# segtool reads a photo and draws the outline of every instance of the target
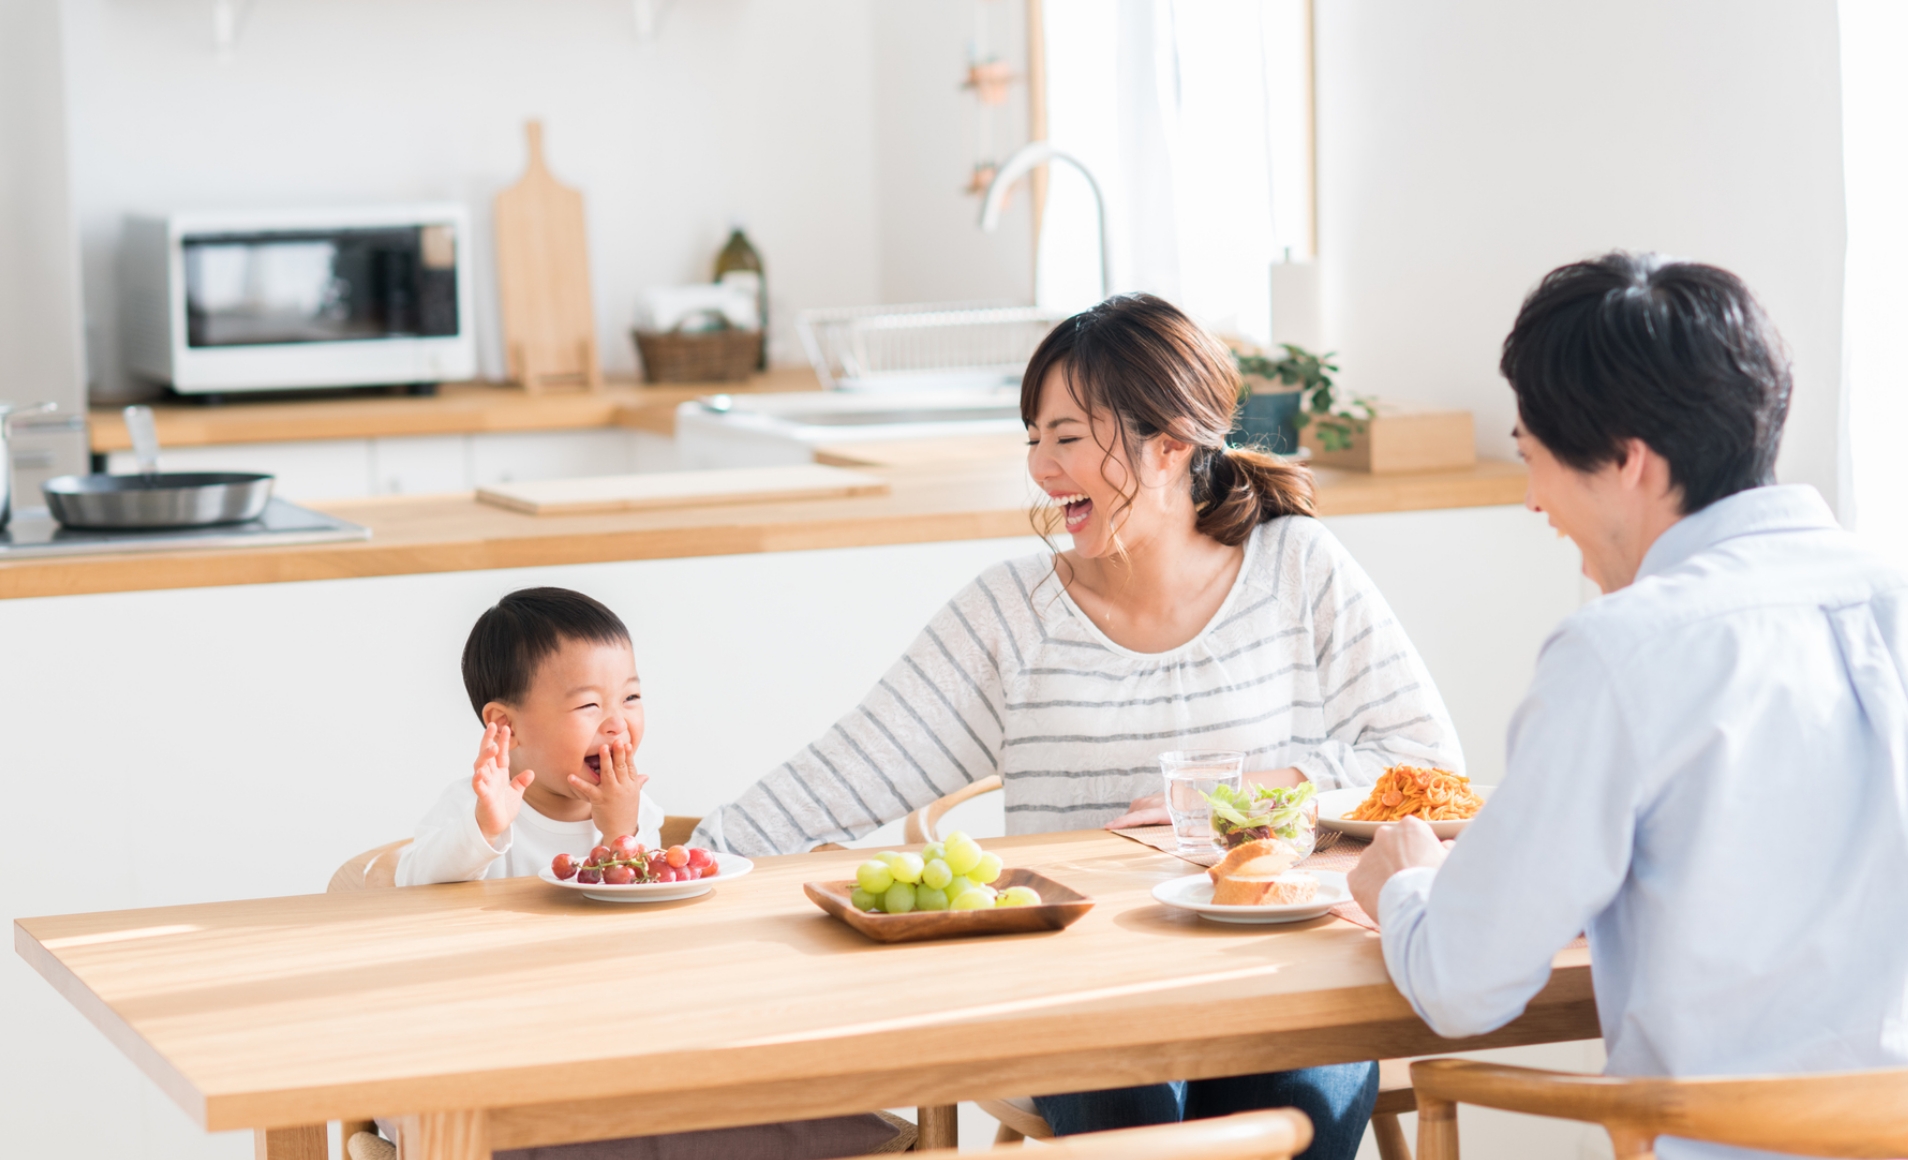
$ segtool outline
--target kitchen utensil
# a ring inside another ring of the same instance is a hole
[[[1002,907],[963,911],[919,911],[895,915],[860,912],[852,905],[853,881],[804,883],[803,889],[812,902],[876,942],[896,943],[969,936],[1062,930],[1085,915],[1093,907],[1093,900],[1033,870],[1007,869],[992,885],[1000,889],[1018,885],[1033,887],[1043,901],[1038,905]]]
[[[15,416],[43,413],[57,409],[57,404],[52,402],[41,402],[27,405],[0,404],[0,529],[4,529],[11,519],[11,481],[12,477],[9,441],[10,421]]]
[[[1009,386],[1017,389],[1029,358],[1047,333],[1065,316],[1055,312],[999,302],[966,302],[805,310],[797,316],[797,331],[817,376],[825,388]]]
[[[159,446],[155,422],[150,408],[136,405],[124,407],[122,414],[141,474],[151,476],[159,473]]]
[[[540,121],[526,123],[528,158],[525,173],[517,183],[499,193],[495,199],[498,281],[509,376],[534,393],[553,383],[581,383],[596,391],[602,388],[590,286],[583,194],[558,182],[545,165]]]
[[[269,501],[274,477],[268,474],[217,472],[162,473],[158,469],[159,446],[151,410],[141,406],[129,406],[122,411],[142,471],[136,475],[97,474],[55,477],[41,485],[50,514],[62,525],[69,528],[126,530],[201,527],[258,519]]]
[[[571,515],[626,510],[881,494],[889,492],[890,484],[880,477],[840,468],[809,464],[772,467],[653,473],[504,484],[477,489],[478,500],[533,515]]]

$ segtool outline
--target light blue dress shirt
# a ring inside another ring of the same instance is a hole
[[[1908,1064],[1908,580],[1856,545],[1812,488],[1773,485],[1732,495],[1673,525],[1649,550],[1633,585],[1583,606],[1543,646],[1532,687],[1510,726],[1506,777],[1440,869],[1404,871],[1385,885],[1379,906],[1386,963],[1395,983],[1433,1030],[1451,1037],[1479,1034],[1512,1020],[1548,979],[1553,953],[1586,931],[1610,1074],[1686,1076],[1854,1070]],[[1660,1156],[1742,1156],[1746,1153],[1665,1140]]]

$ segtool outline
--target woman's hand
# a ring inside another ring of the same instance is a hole
[[[1162,793],[1142,796],[1133,800],[1127,813],[1107,823],[1104,829],[1111,830],[1156,825],[1170,825],[1172,820],[1166,806],[1165,797]]]

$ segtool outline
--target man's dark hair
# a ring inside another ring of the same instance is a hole
[[[1551,271],[1527,298],[1504,344],[1500,368],[1516,395],[1522,427],[1567,466],[1586,473],[1621,459],[1623,442],[1637,438],[1666,459],[1685,515],[1729,495],[1771,482],[1792,388],[1788,357],[1780,337],[1747,286],[1733,274],[1716,267],[1654,255],[1615,252]]]
[[[610,609],[587,595],[563,588],[543,587],[511,592],[479,617],[467,640],[462,657],[462,674],[472,706],[481,719],[484,706],[493,701],[511,705],[522,704],[539,665],[569,641],[627,645],[631,640],[626,626]]]

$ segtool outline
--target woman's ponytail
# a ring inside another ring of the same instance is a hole
[[[1310,468],[1250,449],[1228,448],[1199,448],[1192,463],[1193,496],[1198,512],[1196,530],[1224,544],[1236,546],[1244,543],[1259,524],[1285,515],[1315,515],[1315,486]]]

